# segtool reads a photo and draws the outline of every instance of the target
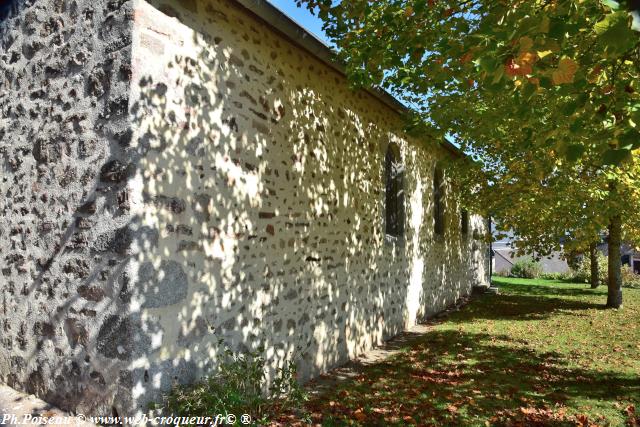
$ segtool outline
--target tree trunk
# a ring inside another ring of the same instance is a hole
[[[599,269],[597,253],[597,245],[595,242],[590,245],[589,257],[590,255],[590,278],[591,288],[594,289],[598,288],[599,284]]]
[[[607,307],[614,308],[622,308],[622,287],[621,264],[621,216],[616,216],[610,219],[609,229],[608,250],[608,290]]]

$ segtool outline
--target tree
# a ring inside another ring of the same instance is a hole
[[[593,242],[589,247],[590,267],[590,280],[591,288],[594,289],[598,288],[599,284],[599,279],[598,274],[599,270],[597,252],[597,243]]]
[[[299,0],[323,18],[328,35],[334,40],[354,86],[380,86],[403,99],[415,112],[410,125],[415,132],[428,133],[436,140],[450,134],[473,159],[465,170],[477,180],[478,171],[486,178],[468,192],[467,200],[521,232],[529,249],[545,249],[557,244],[559,237],[574,236],[573,241],[588,247],[603,227],[609,230],[610,253],[615,254],[615,244],[629,227],[625,221],[638,208],[638,161],[640,110],[640,49],[638,1],[621,3],[611,0],[502,0],[393,0],[369,1]],[[610,255],[609,307],[621,306],[619,258]]]

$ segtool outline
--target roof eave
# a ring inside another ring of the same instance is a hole
[[[305,50],[313,56],[343,76],[347,76],[346,67],[337,61],[337,53],[313,34],[302,27],[290,17],[265,0],[234,0],[255,17],[263,22],[292,43]],[[413,111],[407,107],[386,91],[378,88],[366,88],[364,90],[388,107],[402,115],[408,114]],[[441,144],[445,149],[456,157],[465,157],[464,153],[445,138]]]

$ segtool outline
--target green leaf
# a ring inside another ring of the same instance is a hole
[[[611,0],[602,0],[602,4],[612,9],[613,10],[618,10],[620,7],[619,3],[617,1]]]
[[[537,86],[531,83],[527,82],[524,86],[523,91],[522,89],[522,94],[525,99],[530,99],[532,95],[533,96],[537,89]]]
[[[569,146],[568,145],[565,156],[570,162],[574,162],[578,160],[584,153],[586,149],[584,145],[578,144],[573,144]]]
[[[578,133],[582,131],[584,127],[584,120],[580,119],[576,120],[570,125],[569,131],[573,133]]]
[[[632,129],[619,138],[620,147],[629,150],[633,150],[640,147],[640,133],[634,129]]]
[[[566,32],[565,25],[564,21],[559,18],[552,18],[550,21],[550,27],[548,35],[553,39],[559,40],[563,38]]]
[[[578,100],[573,100],[564,106],[562,111],[564,115],[569,116],[573,115],[576,110],[578,107]]]
[[[540,79],[540,86],[547,89],[553,87],[553,83],[551,79],[550,78],[546,76],[542,76]]]
[[[480,58],[479,63],[481,69],[489,73],[494,72],[498,64],[496,59],[491,56],[487,55],[485,55]]]
[[[630,150],[622,149],[612,149],[604,152],[602,163],[605,165],[618,165],[630,156],[631,152]]]
[[[615,55],[625,52],[633,47],[638,41],[638,36],[631,29],[629,23],[630,23],[629,14],[625,11],[618,11],[609,14],[601,21],[595,24],[594,31],[598,35],[600,44],[603,45],[604,49],[608,52]]]

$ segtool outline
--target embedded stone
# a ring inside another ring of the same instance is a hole
[[[86,261],[81,259],[73,259],[64,264],[63,270],[64,272],[73,276],[80,279],[85,278],[89,275],[90,271],[90,267]]]
[[[32,152],[35,159],[39,164],[45,164],[55,159],[59,159],[61,155],[60,147],[57,142],[52,141],[48,142],[42,139],[38,139],[34,144]]]
[[[179,242],[177,250],[178,252],[187,251],[201,251],[202,249],[199,244],[198,242],[183,240]]]
[[[176,304],[182,301],[186,298],[188,290],[188,278],[181,265],[174,261],[163,261],[159,268],[155,268],[152,263],[148,262],[141,265],[139,272],[139,281],[142,288],[145,299],[143,307],[150,308],[164,307]]]
[[[282,297],[286,300],[292,300],[296,298],[298,296],[298,292],[294,289],[292,289],[286,294]]]
[[[115,138],[120,145],[124,147],[128,147],[130,144],[132,140],[133,136],[133,130],[129,129],[126,130],[115,134]]]
[[[90,95],[96,97],[102,96],[105,92],[105,88],[108,84],[108,80],[105,72],[103,68],[96,68],[90,75],[88,79],[87,86],[87,90]]]
[[[179,234],[187,235],[189,236],[193,235],[193,231],[191,227],[186,225],[178,225],[175,230]]]
[[[94,200],[90,200],[78,208],[78,212],[80,213],[87,214],[94,214],[96,211],[96,201]]]
[[[55,336],[55,330],[54,326],[50,323],[44,322],[36,322],[34,325],[34,333],[35,335],[47,338],[51,338]]]
[[[263,134],[269,134],[270,132],[269,128],[265,125],[255,120],[253,120],[252,123],[253,128],[257,130],[259,132]]]
[[[86,345],[87,341],[87,332],[85,328],[80,323],[77,319],[69,318],[65,320],[64,327],[65,332],[71,348],[75,348],[79,344]]]
[[[117,160],[112,160],[104,165],[101,169],[100,175],[100,179],[102,182],[113,183],[117,183],[122,182],[126,178],[127,174],[127,166],[121,162]]]
[[[305,312],[302,316],[298,323],[298,326],[301,326],[306,324],[309,323],[310,319],[310,318],[309,314]]]
[[[192,208],[199,222],[209,222],[211,217],[210,204],[212,199],[210,195],[204,194],[199,194],[194,197],[192,204]]]
[[[106,380],[105,382],[103,375],[96,371],[94,371],[90,373],[89,377],[99,386],[105,386],[106,384]]]
[[[97,349],[99,353],[108,358],[115,359],[126,360],[130,358],[132,354],[132,338],[134,331],[130,319],[116,315],[110,315],[102,325],[98,333],[97,342]]]
[[[195,321],[195,327],[187,333],[181,330],[178,339],[177,344],[183,346],[187,346],[195,341],[201,340],[208,333],[209,329],[208,325],[206,321],[202,316],[198,316]]]
[[[221,325],[223,329],[229,330],[233,330],[235,328],[236,324],[236,318],[232,318],[234,317],[231,318],[227,320]]]
[[[126,254],[131,246],[133,239],[131,230],[126,226],[120,229],[102,234],[97,237],[93,245],[94,249],[101,251],[110,251],[122,255]]]
[[[81,285],[83,286],[78,287],[78,294],[84,299],[90,301],[98,302],[102,300],[106,295],[104,290],[100,288],[86,285]]]

